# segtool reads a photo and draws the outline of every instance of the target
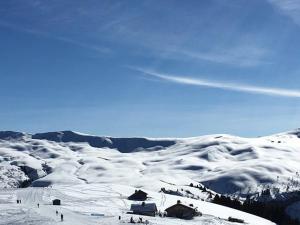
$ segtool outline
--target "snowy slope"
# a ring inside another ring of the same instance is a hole
[[[1,187],[15,187],[26,184],[26,180],[31,179],[33,187],[42,187],[52,185],[54,190],[63,192],[64,195],[70,195],[78,189],[93,190],[83,195],[90,196],[93,191],[107,187],[124,187],[119,192],[124,195],[136,188],[142,188],[152,193],[155,200],[159,204],[161,193],[157,193],[162,187],[176,191],[178,189],[185,188],[204,199],[203,193],[195,189],[191,189],[185,186],[191,183],[201,182],[216,192],[242,195],[257,193],[269,187],[273,190],[285,192],[294,190],[298,188],[300,165],[297,161],[300,147],[300,130],[293,131],[259,138],[244,138],[227,135],[211,135],[198,137],[178,139],[120,138],[100,137],[68,131],[37,134],[33,135],[15,132],[0,132],[0,173]],[[228,209],[215,210],[216,205],[189,199],[189,201],[195,201],[195,205],[199,204],[200,211],[218,217],[224,218],[238,214],[231,209],[227,213],[221,214]],[[116,209],[115,213],[120,213],[120,203],[114,203],[110,206]],[[239,215],[248,220],[250,224],[257,219],[247,215]],[[178,197],[168,195],[169,204],[176,202]],[[69,209],[73,212],[77,210],[82,211],[81,206],[76,209]],[[216,224],[227,224],[228,222],[221,223],[218,218]],[[110,195],[117,192],[113,191],[106,192]],[[15,197],[16,190],[10,194]],[[86,198],[78,201],[87,202]],[[207,220],[207,216],[200,219]],[[209,208],[213,210],[204,211]],[[100,209],[106,213],[105,209]]]
[[[4,187],[5,181],[10,182],[9,186],[15,186],[10,178],[15,178],[15,182],[24,180],[24,177],[18,168],[33,170],[29,174],[31,178],[35,180],[34,185],[46,185],[52,183],[80,183],[111,182],[126,183],[131,182],[133,186],[141,185],[147,187],[147,182],[141,182],[145,180],[157,183],[161,180],[179,185],[185,185],[195,181],[201,182],[208,186],[215,191],[221,193],[231,193],[240,194],[255,193],[269,186],[285,191],[288,187],[289,191],[297,188],[299,177],[300,165],[298,161],[300,145],[299,130],[265,137],[249,139],[225,135],[213,135],[181,139],[116,138],[91,136],[73,132],[56,132],[32,135],[14,132],[0,132],[0,167],[7,168],[7,174],[12,172],[13,176],[7,176],[1,169],[0,178]],[[128,180],[128,174],[132,177],[140,178]]]
[[[70,225],[80,225],[87,224],[91,225],[98,224],[106,225],[127,224],[132,216],[126,213],[130,207],[131,202],[125,198],[134,191],[134,188],[124,185],[85,184],[72,186],[72,185],[63,186],[59,185],[49,188],[0,189],[0,225],[33,225],[44,224],[48,225],[61,224],[59,216],[56,216],[55,210],[64,215],[64,220],[63,224]],[[207,202],[176,197],[146,190],[149,194],[152,202],[156,203],[159,210],[163,210],[167,207],[175,203],[179,198],[184,204],[193,203],[196,207],[203,212],[203,216],[194,218],[193,220],[183,220],[171,218],[150,217],[142,216],[144,221],[147,220],[154,225],[194,225],[198,224],[215,225],[234,225],[226,220],[230,215],[239,218],[244,219],[247,224],[254,225],[275,225],[264,219],[242,212]],[[62,199],[62,206],[53,206],[49,203],[56,198]],[[16,199],[21,199],[23,204],[16,204]],[[140,216],[133,215],[133,217],[136,221]],[[121,216],[121,221],[118,220],[118,216]],[[100,216],[91,216],[97,214]]]

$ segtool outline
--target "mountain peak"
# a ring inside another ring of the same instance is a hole
[[[138,149],[148,149],[150,148],[159,149],[162,147],[168,147],[175,144],[177,142],[173,140],[163,139],[158,139],[136,138],[137,137],[129,138],[120,138],[106,137],[96,136],[85,134],[80,133],[72,131],[59,131],[55,132],[39,133],[32,135],[32,139],[46,140],[50,141],[59,142],[69,142],[80,143],[78,142],[87,143],[92,147],[103,148],[111,148],[119,150],[121,152],[130,152],[135,151]]]
[[[8,131],[0,131],[0,139],[18,139],[23,137],[27,135],[26,134],[22,132]]]

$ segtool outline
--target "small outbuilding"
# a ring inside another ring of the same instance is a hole
[[[182,202],[178,201],[177,204],[174,205],[164,210],[167,212],[167,217],[174,217],[182,219],[191,219],[195,216],[199,214],[198,213],[197,209],[191,206],[188,206],[180,203]]]
[[[61,200],[57,199],[55,199],[52,201],[53,205],[61,205]]]
[[[157,207],[155,203],[147,203],[143,202],[142,204],[132,204],[130,210],[133,214],[143,215],[150,216],[155,216],[157,212]]]
[[[135,194],[134,192],[130,197],[129,195],[128,200],[141,201],[145,201],[147,198],[148,193],[147,195],[147,193],[141,190],[135,190]]]

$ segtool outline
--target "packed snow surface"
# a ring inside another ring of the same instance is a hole
[[[188,204],[193,203],[205,215],[189,222],[175,219],[155,218],[148,219],[154,224],[196,224],[200,221],[204,224],[231,224],[225,220],[230,216],[243,219],[250,224],[273,224],[266,220],[207,202],[169,195],[164,195],[159,192],[162,187],[170,190],[185,189],[189,190],[201,198],[205,198],[198,189],[186,187],[191,183],[203,183],[215,192],[239,195],[255,194],[268,187],[283,191],[291,191],[298,188],[300,166],[298,162],[300,145],[300,130],[293,131],[259,138],[244,138],[227,135],[211,135],[189,138],[163,138],[159,139],[143,138],[124,138],[100,137],[68,131],[44,133],[34,135],[17,132],[0,132],[0,187],[13,188],[30,183],[32,187],[24,189],[2,189],[1,194],[0,207],[4,209],[0,216],[0,224],[22,224],[17,221],[28,220],[27,224],[56,224],[58,218],[53,213],[56,209],[49,205],[52,198],[57,197],[63,200],[65,204],[59,208],[70,220],[65,224],[85,224],[84,220],[91,224],[99,224],[100,218],[93,218],[91,214],[103,214],[101,224],[117,224],[116,216],[122,214],[125,222],[129,215],[123,214],[130,209],[130,202],[126,201],[126,196],[133,192],[136,187],[147,191],[161,211],[175,203],[180,198]],[[25,201],[21,204],[14,204],[18,196]],[[36,202],[40,202],[43,206],[35,209]]]
[[[2,189],[0,192],[0,225],[52,225],[56,224],[77,225],[82,225],[87,224],[92,225],[97,224],[106,225],[129,224],[131,215],[136,222],[139,217],[143,217],[143,221],[148,220],[149,224],[158,225],[194,225],[198,224],[215,225],[227,225],[234,224],[227,221],[228,216],[232,216],[243,219],[249,224],[256,225],[275,225],[267,220],[252,215],[228,208],[203,201],[189,199],[167,195],[147,190],[151,198],[151,202],[156,203],[158,209],[162,211],[167,207],[174,204],[179,199],[184,203],[193,203],[204,215],[200,217],[196,217],[192,220],[184,220],[172,218],[151,217],[125,214],[127,213],[133,201],[127,200],[127,196],[133,192],[134,188],[124,185],[82,184],[80,185],[56,185],[46,188],[41,188],[33,187],[21,189]],[[62,201],[62,206],[54,206],[51,204],[52,200],[57,198]],[[61,223],[60,216],[61,212],[64,216],[64,221]],[[21,199],[22,204],[16,204],[16,199]],[[119,220],[118,216],[121,216],[121,220]],[[58,210],[58,215],[55,214]]]

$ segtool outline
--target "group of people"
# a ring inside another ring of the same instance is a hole
[[[64,216],[61,212],[60,214],[60,218],[62,222],[64,220]],[[19,199],[16,200],[17,204],[21,204],[23,202]],[[57,217],[59,213],[56,209],[56,215]],[[40,205],[38,202],[37,205],[38,209],[40,206]],[[120,217],[119,219],[121,219]]]
[[[150,221],[146,220],[144,222],[142,217],[139,217],[138,221],[137,219],[137,223],[133,218],[132,216],[130,219],[130,223],[136,223],[149,224],[149,222]]]
[[[64,220],[64,216],[61,212],[60,214],[60,218],[62,222]],[[56,209],[56,215],[57,217],[59,213]],[[38,209],[40,205],[38,202],[37,205]]]
[[[61,212],[60,217],[62,222],[64,220],[64,216]],[[56,211],[56,216],[58,216],[58,214],[59,214],[57,210]]]

